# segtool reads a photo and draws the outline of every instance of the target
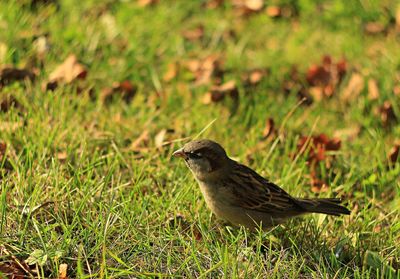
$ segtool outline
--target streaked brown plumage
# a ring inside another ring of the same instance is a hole
[[[216,142],[209,140],[197,140],[188,143],[182,148],[173,153],[175,156],[184,158],[187,165],[190,169],[198,182],[207,204],[215,215],[236,225],[243,225],[252,229],[261,225],[263,228],[282,223],[285,219],[307,213],[321,213],[338,216],[342,214],[350,214],[349,210],[340,204],[340,200],[335,198],[317,199],[307,199],[295,198],[291,196],[278,186],[264,178],[248,167],[237,162],[229,158],[223,148]]]

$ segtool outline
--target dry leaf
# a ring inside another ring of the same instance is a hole
[[[43,60],[45,56],[49,50],[50,49],[50,45],[46,36],[39,36],[34,42],[35,48],[39,59]]]
[[[400,5],[398,5],[396,11],[395,18],[396,24],[396,28],[397,32],[400,32]]]
[[[215,9],[223,5],[224,1],[225,0],[209,0],[205,3],[205,7],[208,9]]]
[[[373,229],[374,234],[375,233],[377,233],[381,232],[382,228],[382,226],[380,225],[375,225]]]
[[[61,151],[57,153],[57,159],[61,162],[65,162],[68,157],[68,155],[66,151]]]
[[[400,152],[400,143],[396,144],[392,147],[392,148],[389,153],[389,161],[392,163],[396,163],[398,160]]]
[[[371,79],[368,80],[368,99],[371,100],[375,100],[379,99],[379,95],[380,96],[378,87],[377,82],[376,80],[371,78]]]
[[[150,139],[148,130],[144,130],[137,139],[132,142],[129,147],[129,150],[136,151],[141,151],[147,147]]]
[[[307,101],[311,103],[313,101],[312,100],[307,94],[301,75],[298,70],[296,65],[293,65],[290,70],[287,77],[283,80],[282,85],[282,90],[287,94],[292,94],[292,93],[296,94],[301,98],[299,99],[307,98]]]
[[[311,187],[311,191],[315,193],[326,192],[328,191],[328,187],[327,183],[317,177],[315,172],[311,172],[310,179]]]
[[[313,86],[308,89],[308,94],[313,97],[312,98],[313,100],[318,102],[322,100],[325,96],[324,92],[324,88],[323,88],[319,86]]]
[[[382,23],[378,22],[368,22],[364,27],[365,31],[370,34],[376,34],[381,33],[385,31],[385,27]]]
[[[268,74],[268,70],[266,69],[255,69],[251,70],[242,75],[242,80],[245,85],[251,85],[251,86],[259,84],[264,77]]]
[[[114,82],[111,88],[107,88],[103,89],[100,95],[100,99],[105,103],[108,103],[113,101],[114,97],[119,96],[126,102],[129,103],[135,95],[137,91],[137,87],[128,80],[124,80],[126,81],[118,82]]]
[[[2,260],[0,264],[0,271],[3,275],[7,276],[6,278],[20,279],[27,278],[34,278],[33,272],[30,268],[24,261],[20,260],[15,256],[14,257],[15,252],[13,251],[8,251],[4,245],[3,244],[0,248],[0,256]]]
[[[15,263],[11,261],[8,262],[4,260],[3,259],[1,264],[0,262],[0,273],[5,276],[7,276],[3,278],[19,279],[23,279],[28,277],[27,276],[22,268]]]
[[[154,142],[155,140],[155,145],[157,148],[161,148],[163,145],[164,141],[167,131],[166,129],[162,129],[155,137]]]
[[[0,95],[0,110],[1,112],[5,112],[9,111],[12,107],[23,109],[23,107],[15,97],[11,95],[7,94],[3,95]]]
[[[67,57],[65,61],[56,68],[49,76],[49,80],[46,86],[47,90],[51,90],[57,87],[59,83],[70,83],[78,79],[85,79],[87,75],[87,70],[85,66],[79,63],[76,56],[72,54]]]
[[[208,84],[212,82],[215,84],[219,84],[223,77],[223,62],[219,55],[210,55],[203,59],[193,59],[185,62],[184,67],[194,74],[195,78],[195,85],[200,86],[198,85],[203,85]]]
[[[199,25],[193,29],[186,30],[182,32],[182,35],[186,40],[193,41],[199,40],[203,38],[204,37],[205,29],[203,25]]]
[[[196,225],[195,224],[192,228],[192,233],[196,241],[201,241],[203,238],[201,231],[200,231]]]
[[[69,278],[67,276],[67,271],[68,265],[64,263],[65,264],[60,264],[59,267],[59,274],[58,279],[65,279]]]
[[[336,130],[333,135],[335,138],[339,138],[343,140],[350,141],[354,140],[360,133],[361,131],[361,127],[357,125],[354,126],[342,129]]]
[[[320,134],[310,138],[306,136],[301,137],[298,142],[297,147],[297,155],[303,153],[310,147],[307,160],[309,164],[313,167],[317,163],[321,161],[325,161],[328,157],[326,153],[328,151],[336,151],[340,149],[341,145],[341,140],[338,138],[334,138],[330,139],[324,134]],[[330,161],[326,161],[327,167],[329,167]]]
[[[348,84],[343,90],[341,97],[342,100],[347,101],[352,101],[356,99],[360,94],[364,88],[364,79],[362,75],[358,73],[353,73],[350,79]]]
[[[19,69],[11,67],[5,67],[1,69],[0,70],[0,88],[6,85],[15,81],[21,81],[25,80],[34,81],[36,76],[34,72],[27,69]]]
[[[239,16],[245,16],[250,15],[254,13],[259,12],[263,9],[264,5],[264,0],[232,0],[232,3],[235,8],[235,9]]]
[[[268,6],[266,9],[266,14],[270,17],[274,18],[279,17],[282,15],[282,11],[280,7],[278,6]]]
[[[165,82],[169,82],[170,81],[176,77],[178,72],[179,66],[177,63],[173,62],[168,64],[166,73],[164,74],[163,79]]]
[[[383,105],[380,108],[379,106],[379,111],[381,119],[382,122],[384,126],[388,126],[393,123],[396,119],[396,115],[395,114],[391,103],[389,102],[391,101],[385,101]]]
[[[2,161],[7,149],[7,147],[6,143],[2,142],[0,142],[0,161]]]
[[[276,133],[275,124],[274,120],[272,118],[268,118],[266,122],[265,127],[262,134],[264,140]]]
[[[244,2],[244,6],[248,9],[252,11],[259,11],[263,8],[264,4],[264,1],[262,0],[245,0]]]
[[[221,101],[227,96],[231,97],[233,100],[237,101],[239,96],[238,93],[239,93],[234,80],[231,80],[221,85],[216,85],[212,86],[211,90],[204,95],[202,101],[205,104],[215,103]]]
[[[158,0],[138,0],[137,2],[139,6],[144,7],[157,4],[160,1]]]
[[[7,44],[6,44],[2,42],[0,42],[0,63],[6,60],[6,56],[8,52],[8,48]]]
[[[308,96],[306,95],[312,96],[316,100],[320,100],[325,97],[329,97],[333,95],[336,89],[342,80],[347,70],[347,62],[343,59],[337,63],[333,63],[331,57],[326,55],[322,59],[322,65],[311,65],[308,70],[306,76],[307,83],[310,87],[308,91],[303,91],[303,95]]]
[[[400,96],[400,85],[396,85],[395,87],[394,85],[393,91],[394,95],[399,96]]]

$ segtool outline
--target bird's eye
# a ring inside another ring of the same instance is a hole
[[[202,155],[200,153],[196,153],[190,152],[186,154],[188,155],[187,156],[191,159],[198,159],[202,158]]]

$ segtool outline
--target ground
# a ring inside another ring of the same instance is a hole
[[[0,234],[0,272],[39,277],[102,278],[152,277],[301,278],[396,278],[400,264],[400,141],[400,7],[396,1],[289,1],[186,1],[182,0],[154,1],[38,1],[0,1]],[[314,214],[298,218],[264,232],[250,232],[243,228],[233,227],[214,217],[207,208],[195,180],[183,162],[171,156],[174,150],[192,138],[211,138],[222,144],[231,157],[251,167],[297,197],[340,197],[351,211],[349,216],[333,217]]]

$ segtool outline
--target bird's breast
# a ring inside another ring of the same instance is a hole
[[[228,202],[226,190],[223,186],[218,183],[203,182],[199,181],[200,189],[205,199],[207,205],[211,210],[214,214],[223,219],[227,219],[227,215],[231,210],[232,205]]]

